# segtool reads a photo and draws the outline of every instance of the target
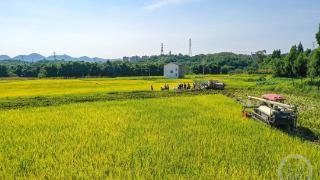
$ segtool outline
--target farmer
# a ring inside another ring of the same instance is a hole
[[[154,89],[152,85],[151,86],[151,91],[154,91]]]
[[[191,88],[191,87],[190,83],[188,83],[187,88],[189,91]]]

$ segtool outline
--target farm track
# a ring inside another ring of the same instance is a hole
[[[0,99],[0,110],[7,110],[24,108],[31,107],[40,107],[55,106],[67,104],[80,103],[88,102],[105,101],[127,100],[130,99],[142,99],[159,98],[163,98],[185,96],[205,95],[221,93],[225,94],[224,92],[218,91],[190,91],[170,92],[164,91],[166,92],[154,91],[155,92],[147,91],[137,91],[133,92],[128,92],[106,93],[102,93],[86,95],[77,95],[55,96],[47,96],[49,97],[44,96],[34,97],[20,98],[16,98]]]

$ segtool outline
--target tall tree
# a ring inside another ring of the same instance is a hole
[[[306,77],[307,73],[307,59],[304,55],[304,53],[300,53],[296,59],[295,58],[294,65],[294,73],[299,77],[302,79],[304,77]]]
[[[279,58],[275,58],[274,60],[273,58],[273,76],[278,77],[284,76],[285,71],[284,68],[284,62],[283,60]]]
[[[274,50],[271,56],[272,60],[273,59],[279,58],[280,60],[281,56],[281,50],[280,49],[278,50]]]
[[[9,75],[8,69],[7,66],[3,65],[0,65],[0,77],[8,77]]]
[[[297,51],[297,47],[295,44],[290,50],[289,54],[286,56],[285,61],[285,71],[288,76],[289,74],[289,76],[292,80],[293,86],[294,84],[294,79],[295,75],[294,70],[294,63],[298,55]]]
[[[297,48],[298,53],[297,51],[298,55],[299,54],[304,52],[304,48],[301,42],[300,42]]]
[[[320,76],[320,48],[319,48],[315,50],[314,51],[312,54],[308,68],[308,73],[309,77],[311,77],[313,79],[318,76]]]
[[[316,39],[319,46],[320,46],[320,23],[319,25],[319,29],[316,35]]]

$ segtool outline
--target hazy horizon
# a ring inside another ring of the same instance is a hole
[[[0,53],[12,57],[23,54],[38,53],[48,57],[54,53],[65,54],[76,57],[85,56],[105,58],[120,58],[124,56],[145,55],[153,55],[160,54],[160,44],[164,42],[166,54],[169,50],[174,54],[188,54],[188,39],[193,38],[193,54],[206,54],[222,52],[230,52],[247,54],[264,49],[270,52],[275,49],[280,49],[284,52],[288,51],[291,46],[300,42],[307,48],[311,48],[320,22],[320,1],[312,0],[301,1],[295,0],[286,0],[279,2],[275,0],[263,0],[258,2],[251,0],[241,0],[236,2],[229,0],[224,1],[210,0],[139,0],[135,1],[123,0],[105,2],[98,0],[71,0],[67,2],[60,0],[3,0],[0,5],[0,36]]]

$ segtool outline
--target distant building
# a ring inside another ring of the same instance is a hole
[[[136,62],[144,60],[146,60],[150,57],[148,56],[141,56],[143,57],[137,56],[133,56],[129,57],[125,56],[124,58],[123,56],[123,61]]]
[[[149,58],[149,56],[145,55],[146,56],[142,56],[141,59],[142,60],[148,60]]]
[[[130,59],[130,57],[125,56],[124,58],[123,56],[123,61],[129,61]]]
[[[168,78],[183,78],[184,76],[184,67],[182,65],[175,63],[170,63],[164,66],[164,76]]]
[[[130,62],[135,62],[140,61],[141,57],[139,56],[133,56],[130,58]]]

